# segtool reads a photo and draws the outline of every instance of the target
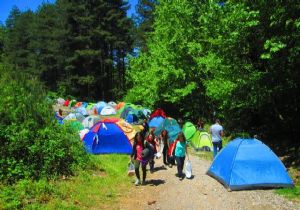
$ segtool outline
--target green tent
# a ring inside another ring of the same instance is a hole
[[[71,127],[77,131],[83,130],[84,128],[84,126],[82,125],[83,124],[78,121],[71,121],[70,123]]]
[[[121,114],[124,110],[125,109],[129,107],[133,108],[134,104],[130,103],[125,103],[125,105],[116,112],[119,114]]]
[[[205,132],[196,131],[192,138],[191,139],[191,143],[192,147],[196,150],[201,150],[212,151],[213,146],[212,144],[211,135],[209,133]]]
[[[194,123],[188,122],[186,122],[183,127],[182,130],[185,137],[187,141],[191,140],[191,139],[196,132],[197,129],[196,128],[193,124]]]
[[[93,107],[97,104],[93,103],[88,103],[87,107],[86,108],[87,110],[91,110],[93,108],[95,108]]]

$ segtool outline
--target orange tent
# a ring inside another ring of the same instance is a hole
[[[116,107],[116,110],[118,110],[122,108],[125,104],[125,102],[119,102]]]

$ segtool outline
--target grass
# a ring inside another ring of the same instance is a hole
[[[78,172],[76,176],[68,178],[62,177],[62,179],[49,181],[43,180],[38,181],[24,180],[12,186],[4,186],[0,185],[0,209],[83,209],[118,209],[117,202],[116,202],[119,196],[127,192],[131,182],[131,178],[126,175],[129,157],[125,155],[100,155],[91,157],[93,164],[86,170]]]
[[[213,152],[211,151],[207,152],[209,151],[196,151],[190,146],[188,149],[189,153],[194,155],[200,158],[205,160],[212,161],[213,159]],[[222,137],[222,144],[223,148],[227,145],[232,138],[230,136],[228,137]],[[204,129],[207,131],[208,129],[209,128]]]
[[[300,169],[298,168],[289,168],[289,173],[293,180],[295,184],[295,187],[293,188],[285,188],[276,190],[276,193],[281,195],[291,200],[300,201]]]

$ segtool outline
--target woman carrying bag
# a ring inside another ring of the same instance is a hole
[[[135,184],[136,186],[141,185],[139,184],[145,185],[146,177],[146,167],[148,163],[151,156],[153,156],[154,153],[152,152],[154,151],[152,145],[146,141],[145,140],[142,132],[139,132],[135,134],[133,148],[131,156],[131,160],[134,164],[135,170],[136,179],[137,177]],[[141,182],[139,170],[139,169],[141,165],[142,171],[142,182]]]
[[[184,177],[183,170],[185,158],[187,156],[189,161],[189,159],[187,151],[187,145],[186,140],[182,132],[180,132],[175,142],[175,158],[177,165],[177,172],[179,172],[175,175],[179,177],[179,180],[182,180]]]

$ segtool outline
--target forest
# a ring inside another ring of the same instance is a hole
[[[10,145],[9,141],[17,139],[9,134],[13,132],[29,141],[36,137],[51,138],[44,133],[51,132],[42,126],[50,125],[51,113],[46,115],[48,108],[41,101],[50,94],[67,98],[75,98],[79,100],[104,101],[115,100],[142,104],[151,108],[161,107],[170,115],[195,122],[200,117],[210,124],[214,118],[219,118],[223,122],[227,135],[236,136],[240,135],[255,136],[271,145],[279,154],[291,156],[299,160],[300,146],[299,135],[300,120],[299,116],[300,52],[300,3],[296,1],[270,1],[260,0],[248,1],[234,0],[221,2],[213,0],[182,0],[178,1],[160,0],[139,0],[137,7],[137,15],[127,16],[128,2],[122,0],[108,1],[58,0],[53,4],[42,4],[37,11],[20,11],[16,6],[12,9],[5,23],[0,26],[0,91],[1,100],[0,117],[1,161],[7,165],[14,163],[14,158],[5,160],[9,152],[21,154],[19,148],[2,152],[5,145]],[[8,170],[6,175],[0,173],[0,178],[11,180],[7,174],[39,177],[39,174],[22,174],[17,171],[25,169],[20,166],[13,172]],[[43,129],[36,135],[26,132],[32,128]],[[46,174],[56,173],[53,168],[47,168],[40,172]],[[36,155],[32,146],[31,150],[23,154]],[[70,161],[81,162],[70,157]],[[18,122],[24,123],[21,127]],[[56,168],[65,167],[61,165]]]

